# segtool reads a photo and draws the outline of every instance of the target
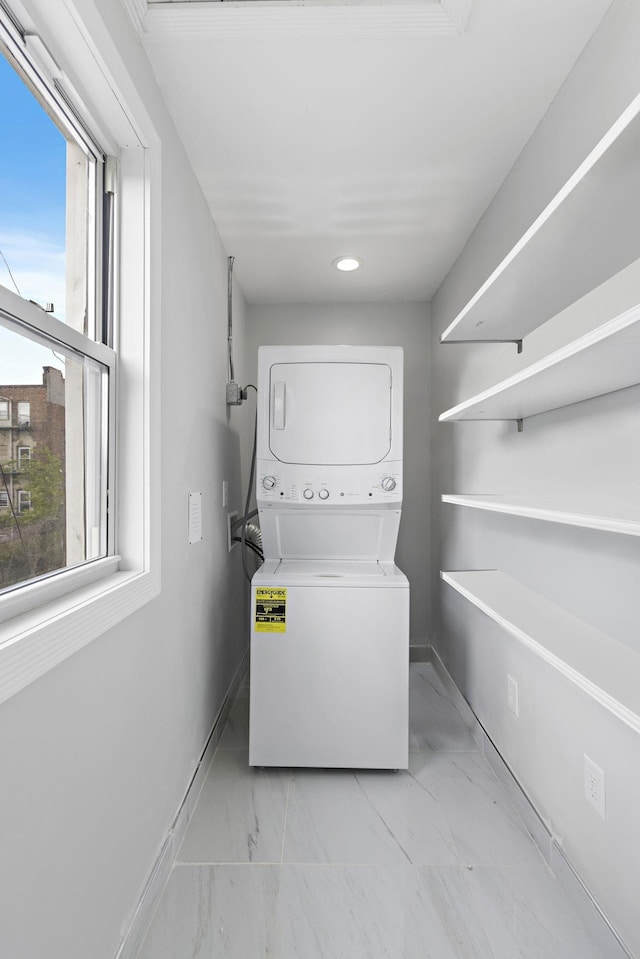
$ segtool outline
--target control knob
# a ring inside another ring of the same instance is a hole
[[[306,500],[310,500],[313,498],[314,494],[313,490],[309,489],[310,488],[305,488],[303,492],[303,496]]]
[[[262,481],[262,485],[265,490],[271,490],[275,488],[277,482],[275,477],[271,475],[266,475]]]
[[[323,488],[319,491],[318,495],[321,500],[326,500],[328,499],[330,494],[328,490]]]
[[[387,492],[393,491],[396,487],[396,481],[392,476],[388,476],[383,479],[381,485],[383,490]]]

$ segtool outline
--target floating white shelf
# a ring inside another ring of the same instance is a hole
[[[470,398],[441,414],[439,418],[441,422],[461,420],[521,419],[640,383],[640,306],[635,306],[589,333],[486,390]]]
[[[617,500],[614,504],[606,506],[577,502],[571,497],[545,498],[543,502],[540,498],[498,494],[468,494],[462,495],[442,494],[442,502],[462,506],[568,525],[635,536],[640,536],[640,495],[633,501],[624,504]]]
[[[605,135],[442,334],[442,342],[477,340],[519,340],[566,307],[640,257],[640,119],[640,100],[638,96]]]
[[[512,635],[630,727],[640,734],[640,655],[497,570],[440,572],[443,580]]]

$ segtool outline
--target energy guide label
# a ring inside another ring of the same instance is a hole
[[[282,633],[286,632],[286,620],[287,588],[272,588],[256,587],[255,616],[255,632]]]

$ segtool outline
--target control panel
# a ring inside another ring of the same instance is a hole
[[[366,468],[348,469],[341,467],[304,468],[271,462],[259,464],[257,479],[257,500],[262,504],[340,505],[369,505],[384,503],[399,505],[402,500],[402,473],[400,464],[390,462]]]

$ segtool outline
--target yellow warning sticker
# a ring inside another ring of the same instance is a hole
[[[255,619],[255,632],[286,633],[286,620],[287,588],[270,588],[256,587]]]

